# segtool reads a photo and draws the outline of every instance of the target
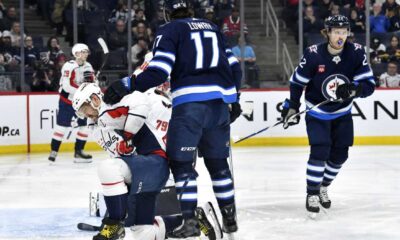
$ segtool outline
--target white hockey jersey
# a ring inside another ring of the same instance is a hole
[[[99,117],[96,123],[93,136],[101,147],[113,157],[117,157],[116,144],[124,138],[122,136],[124,131],[128,132],[133,134],[133,144],[138,154],[146,155],[149,154],[157,154],[166,157],[165,153],[166,147],[166,136],[168,128],[168,124],[171,117],[172,106],[170,100],[163,95],[158,93],[159,92],[153,88],[143,93],[136,91],[124,97],[119,103],[112,105],[102,104],[99,113]]]
[[[78,87],[85,81],[84,76],[84,72],[92,72],[91,81],[95,83],[95,77],[93,68],[91,64],[87,62],[80,66],[75,60],[70,60],[64,64],[61,70],[60,87],[59,91],[63,101],[71,104],[72,100],[73,100],[73,96]]]

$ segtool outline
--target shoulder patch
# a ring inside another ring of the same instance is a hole
[[[318,53],[318,46],[317,45],[313,45],[308,48],[310,53],[314,53],[312,52],[317,53]]]
[[[360,44],[356,43],[354,43],[355,51],[360,50],[358,49],[362,50],[363,48],[364,47]]]

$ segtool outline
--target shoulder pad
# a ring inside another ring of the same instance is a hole
[[[306,49],[310,52],[308,53],[316,53],[317,55],[318,51],[318,45],[311,45],[311,46]]]

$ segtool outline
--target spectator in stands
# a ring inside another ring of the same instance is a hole
[[[352,0],[333,0],[334,5],[338,5],[340,8],[349,9],[350,9],[352,2]]]
[[[381,10],[382,8],[380,4],[376,3],[373,6],[373,14],[374,15],[370,16],[370,29],[372,33],[386,33],[388,30],[390,26],[390,24],[389,20],[386,16],[381,14]]]
[[[390,44],[386,49],[386,52],[388,56],[387,57],[388,60],[397,59],[397,61],[400,57],[400,52],[399,37],[395,35],[394,35],[391,37]]]
[[[18,47],[20,46],[21,34],[20,27],[20,23],[18,22],[13,22],[12,25],[11,32],[10,30],[11,36],[12,46]],[[24,34],[24,39],[26,36],[26,34]]]
[[[364,22],[358,15],[358,13],[356,9],[351,9],[350,14],[350,23],[351,31],[356,33],[360,33],[365,32],[365,27]]]
[[[125,49],[126,51],[128,39],[127,38],[126,24],[125,23],[123,20],[117,20],[116,22],[116,26],[115,30],[110,33],[108,37],[108,42],[110,50]]]
[[[16,22],[18,21],[17,16],[17,12],[15,7],[12,6],[7,9],[7,11],[6,15],[3,19],[3,25],[5,30],[11,30],[13,21],[14,22]]]
[[[2,44],[0,47],[0,53],[4,56],[4,60],[6,69],[6,71],[10,72],[17,71],[19,67],[20,60],[20,56],[18,54],[18,49],[12,46],[11,41],[11,33],[8,31],[3,31],[2,36]]]
[[[6,65],[5,60],[3,54],[0,54],[0,91],[11,91],[12,89],[12,81],[10,77],[6,73]]]
[[[245,65],[245,76],[246,84],[251,87],[256,88],[260,87],[259,86],[258,75],[259,70],[257,65],[256,64],[256,56],[253,47],[250,45],[248,43],[245,39],[243,40],[239,35],[238,40],[238,44],[232,48],[232,52],[237,59],[241,62],[244,61]],[[244,53],[244,58],[242,58],[241,47],[242,42],[243,43],[245,44]]]
[[[314,8],[311,6],[307,6],[305,9],[305,13],[303,19],[303,29],[304,33],[319,33],[321,29],[325,28],[324,27],[322,21],[319,20],[314,14]]]
[[[395,61],[390,61],[387,66],[387,72],[383,73],[379,78],[379,87],[384,88],[399,88],[400,86],[400,74],[398,73],[398,69],[397,62]]]
[[[55,78],[54,70],[52,68],[48,68],[44,65],[39,65],[34,73],[33,72],[32,81],[30,87],[31,87],[31,91],[36,92],[56,91],[57,89],[57,82],[60,80]]]
[[[331,0],[322,0],[318,1],[318,9],[319,17],[320,19],[324,19],[328,17],[329,17],[331,9],[333,5],[333,1]]]
[[[50,67],[54,67],[57,63],[57,59],[59,56],[64,54],[60,47],[58,38],[56,37],[50,37],[47,42],[47,45],[48,51],[46,55],[40,56],[41,60]]]
[[[148,22],[147,22],[144,14],[144,10],[142,9],[137,9],[135,13],[135,16],[134,21],[133,19],[131,26],[132,24],[132,29],[133,29],[140,23],[145,23],[147,28],[148,24]]]
[[[127,23],[129,11],[125,0],[119,0],[116,9],[112,10],[110,17],[108,20],[110,23],[114,23],[118,20],[122,20],[126,23]],[[135,12],[132,8],[131,13],[131,21],[134,20],[135,14]]]
[[[39,50],[33,46],[33,40],[31,36],[27,36],[24,41],[25,45],[24,54],[25,52],[25,63],[28,69],[33,69],[35,65],[35,62],[39,60]]]
[[[389,31],[392,32],[399,31],[400,29],[400,7],[396,8],[394,11],[394,12],[393,16],[389,17],[390,25]]]
[[[397,7],[399,7],[399,5],[394,1],[396,0],[386,0],[382,5],[382,13],[383,15],[387,15],[389,10],[394,12]]]
[[[234,6],[234,5],[232,2],[232,0],[220,0],[213,4],[214,8],[215,12],[216,10],[216,15],[218,19],[224,19],[230,15]]]
[[[5,16],[6,10],[6,8],[3,3],[2,0],[0,0],[0,32],[4,31],[5,29],[6,31],[3,20]]]
[[[330,15],[332,16],[339,15],[340,13],[340,6],[338,5],[333,4],[331,8],[331,10]]]
[[[385,55],[386,53],[386,47],[385,45],[381,43],[380,39],[376,37],[373,37],[371,41],[371,46],[368,51],[370,52],[370,56],[371,62],[372,64],[376,64],[381,63],[382,59],[381,57]]]
[[[153,33],[156,33],[159,27],[160,26],[166,23],[165,19],[164,18],[163,10],[162,9],[158,9],[157,13],[156,11],[156,16],[150,23],[150,28]]]
[[[145,54],[148,52],[148,47],[149,43],[146,38],[140,37],[137,39],[137,43],[132,46],[131,49],[131,56],[132,64],[134,69],[139,66],[140,66],[144,59]]]
[[[211,8],[206,8],[205,10],[205,14],[204,18],[212,22],[218,26],[220,25],[220,24],[214,13],[214,12],[213,8],[209,7]]]
[[[143,38],[147,40],[145,41],[151,42],[153,39],[151,31],[151,29],[146,27],[146,26],[145,22],[138,22],[137,26],[134,28],[133,29],[134,36],[137,38]]]
[[[233,46],[240,33],[240,28],[241,20],[239,16],[239,9],[237,8],[233,8],[232,10],[232,14],[224,19],[223,24],[222,30],[224,34],[227,38],[228,43]],[[244,31],[246,35],[248,32],[247,28],[248,27],[244,26]]]

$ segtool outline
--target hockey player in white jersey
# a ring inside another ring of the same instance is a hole
[[[88,46],[81,43],[76,43],[72,49],[72,53],[75,59],[69,61],[64,64],[61,71],[60,86],[59,92],[60,94],[59,105],[57,117],[57,123],[53,135],[51,143],[51,152],[48,159],[51,161],[55,161],[62,141],[70,127],[77,127],[79,128],[77,133],[75,145],[74,162],[91,162],[92,156],[83,152],[84,147],[89,133],[86,122],[86,119],[78,119],[72,106],[73,96],[80,85],[85,82],[96,82],[94,71],[90,63],[86,61],[90,52]]]

